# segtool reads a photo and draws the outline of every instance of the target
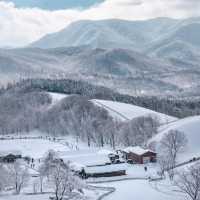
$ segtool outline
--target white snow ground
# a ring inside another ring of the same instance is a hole
[[[177,118],[160,113],[154,111],[141,107],[129,104],[112,101],[103,100],[93,99],[94,100],[90,100],[97,105],[102,107],[106,109],[110,114],[113,117],[119,120],[125,121],[126,120],[130,120],[139,117],[144,116],[153,115],[157,116],[162,124],[166,124],[177,120]]]
[[[55,105],[60,101],[65,98],[69,96],[70,95],[58,93],[49,92],[47,93],[51,96],[52,100],[52,105],[51,103],[52,106]]]
[[[55,150],[60,152],[60,151],[64,152],[69,151],[69,149],[68,147],[58,143],[53,142],[48,140],[42,139],[13,139],[8,140],[0,140],[0,153],[1,151],[6,152],[10,152],[17,151],[21,152],[23,156],[29,156],[37,159],[38,158],[42,158],[47,151],[51,149]]]

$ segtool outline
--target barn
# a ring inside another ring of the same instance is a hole
[[[87,178],[91,177],[95,178],[104,177],[108,177],[121,176],[126,175],[126,166],[124,164],[120,164],[118,165],[114,164],[114,165],[95,166],[87,167],[83,168],[81,172],[80,173],[81,176]]]
[[[132,147],[128,147],[123,150],[122,149],[123,156],[127,162],[131,163],[140,164],[144,164],[152,162],[156,162],[156,160],[157,154],[154,152],[148,149],[143,149],[143,148],[139,146],[136,146]]]

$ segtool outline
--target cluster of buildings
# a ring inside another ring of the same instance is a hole
[[[139,146],[134,146],[136,147],[128,147],[122,150],[118,150],[114,153],[112,153],[108,155],[110,159],[111,163],[115,164],[117,163],[126,162],[132,164],[144,164],[156,162],[156,160],[157,154],[153,151],[149,149],[145,149]]]
[[[77,174],[83,178],[87,178],[91,177],[95,178],[102,177],[106,177],[121,176],[126,175],[126,163],[133,164],[143,164],[152,163],[156,162],[156,158],[157,156],[156,152],[153,151],[149,149],[145,149],[141,147],[137,146],[133,147],[128,147],[124,149],[120,149],[113,152],[109,151],[104,151],[104,153],[106,152],[106,156],[109,161],[109,162],[102,163],[101,165],[81,166],[78,170],[74,170]],[[7,163],[14,163],[17,159],[22,159],[26,160],[26,158],[22,157],[20,153],[18,152],[1,152],[0,155],[0,162]]]
[[[83,178],[87,178],[91,177],[95,178],[102,177],[106,177],[121,176],[126,175],[126,167],[125,163],[134,164],[140,164],[155,163],[156,161],[157,154],[153,151],[149,149],[145,149],[141,147],[137,146],[133,147],[128,147],[122,150],[118,150],[114,152],[110,152],[107,156],[109,157],[110,163],[106,163],[101,165],[87,166],[83,168],[79,171],[79,175]]]

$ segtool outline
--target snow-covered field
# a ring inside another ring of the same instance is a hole
[[[190,117],[183,119],[177,121],[168,125],[158,134],[153,138],[149,141],[152,142],[154,141],[159,142],[166,133],[170,130],[178,130],[184,132],[188,140],[188,144],[186,149],[185,152],[183,152],[179,159],[180,161],[184,161],[188,159],[190,159],[194,157],[199,157],[200,155],[200,131],[199,133],[200,127],[200,116],[193,116],[195,117]]]
[[[95,104],[104,108],[115,118],[119,120],[130,120],[138,117],[152,115],[157,116],[161,123],[164,124],[172,122],[177,120],[177,118],[160,113],[154,111],[141,107],[129,104],[112,101],[102,100],[94,99],[91,101],[95,103]]]
[[[59,156],[64,160],[66,161],[70,160],[71,162],[83,165],[94,165],[103,164],[107,162],[109,162],[108,156],[104,154],[98,154],[98,151],[101,149],[92,148],[90,149],[75,150],[71,151],[63,152],[59,152]]]
[[[23,156],[29,156],[35,158],[39,158],[43,157],[46,152],[51,149],[56,150],[54,151],[64,152],[62,151],[66,152],[70,150],[69,149],[68,147],[58,143],[55,143],[55,142],[43,139],[10,139],[8,140],[0,140],[0,152],[15,152],[13,151],[21,152]]]
[[[147,172],[144,169],[144,165],[136,165],[124,164],[124,168],[126,169],[127,175],[123,177],[105,178],[100,178],[96,180],[89,180],[89,182],[97,181],[104,182],[100,184],[96,184],[97,186],[106,187],[112,187],[116,188],[116,191],[107,197],[105,197],[105,200],[119,200],[123,199],[128,200],[136,199],[161,200],[182,200],[183,196],[179,193],[175,192],[173,186],[167,182],[163,181],[157,182],[150,182],[147,180],[137,180],[138,179],[146,179],[149,177],[156,177],[157,169],[156,164],[148,164],[146,165],[148,169]],[[67,148],[69,147],[63,145],[57,141],[53,142],[45,139],[16,139],[14,140],[0,140],[0,152],[2,149],[7,151],[17,149],[23,153],[23,155],[29,155],[36,158],[42,157],[47,150],[52,149],[58,152],[60,157],[67,161],[69,160],[76,164],[78,163],[83,165],[96,164],[101,164],[108,161],[107,153],[111,150],[108,149],[90,148],[83,147],[85,148],[77,150]],[[26,195],[22,194],[18,196],[9,195],[7,196],[0,196],[0,199],[5,200],[39,200],[37,199],[46,200],[49,198],[49,195]],[[89,199],[94,200],[99,196],[98,191],[90,195],[94,197]],[[122,178],[131,178],[135,180],[124,180],[118,181]],[[114,182],[106,182],[112,180],[113,178]]]
[[[49,194],[39,195],[25,195],[21,194],[23,195],[9,195],[1,196],[0,199],[3,200],[49,200]]]

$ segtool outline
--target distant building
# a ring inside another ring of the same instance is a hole
[[[10,153],[8,154],[1,154],[0,157],[0,162],[7,163],[14,163],[17,159],[21,159],[23,157],[19,154],[16,154]]]
[[[143,164],[149,163],[152,162],[156,162],[156,160],[157,154],[154,152],[148,149],[144,149],[138,146],[134,146],[136,147],[128,147],[123,150],[122,149],[123,156],[126,161],[130,163]]]

